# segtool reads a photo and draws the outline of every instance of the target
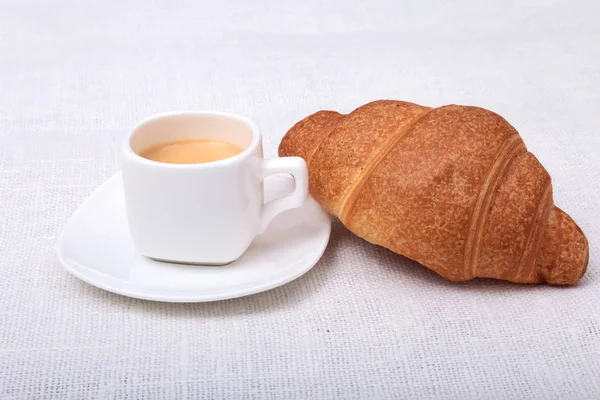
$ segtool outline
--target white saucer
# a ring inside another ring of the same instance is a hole
[[[102,185],[77,209],[66,225],[58,242],[57,253],[59,260],[69,272],[87,283],[114,293],[147,300],[174,302],[202,302],[220,300],[244,296],[268,290],[292,281],[311,269],[321,257],[327,245],[331,229],[331,219],[311,196],[301,208],[285,212],[274,219],[266,232],[257,238],[241,258],[225,266],[201,266],[177,264],[154,261],[139,254],[134,247],[129,236],[124,204],[121,174],[119,173]],[[265,201],[290,193],[293,187],[293,178],[274,176],[265,180]]]

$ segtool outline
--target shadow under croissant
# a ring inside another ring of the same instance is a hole
[[[341,223],[338,218],[334,218],[333,223],[332,236],[335,246],[330,246],[327,251],[332,251],[339,246],[340,241],[352,240],[355,245],[360,245],[365,257],[374,260],[369,267],[382,269],[391,274],[398,276],[398,289],[400,290],[412,281],[419,281],[426,282],[428,286],[437,286],[453,290],[486,293],[499,292],[514,292],[531,291],[539,289],[547,289],[564,291],[581,287],[587,285],[589,279],[585,276],[575,284],[571,285],[523,284],[514,283],[509,281],[490,278],[477,278],[462,282],[453,282],[442,277],[435,272],[415,261],[381,246],[372,244],[356,236]],[[329,282],[326,284],[335,284],[335,282]]]

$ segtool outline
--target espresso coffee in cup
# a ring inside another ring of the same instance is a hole
[[[143,157],[150,160],[159,162],[175,164],[193,164],[211,162],[235,156],[243,151],[241,147],[233,143],[216,139],[187,139],[170,142],[156,144],[142,150],[138,154]]]

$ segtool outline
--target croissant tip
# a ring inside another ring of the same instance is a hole
[[[583,276],[586,272],[589,261],[589,244],[583,232],[570,216],[560,209],[555,206],[549,218],[544,246],[542,250],[542,256],[538,263],[538,274],[540,279],[552,285],[569,285],[577,283]]]

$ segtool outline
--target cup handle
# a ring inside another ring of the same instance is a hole
[[[306,163],[301,157],[282,157],[262,161],[262,179],[270,175],[280,173],[289,173],[294,177],[295,183],[295,189],[287,196],[269,202],[263,205],[260,221],[259,234],[264,232],[274,217],[286,210],[302,206],[308,197],[308,171]]]

